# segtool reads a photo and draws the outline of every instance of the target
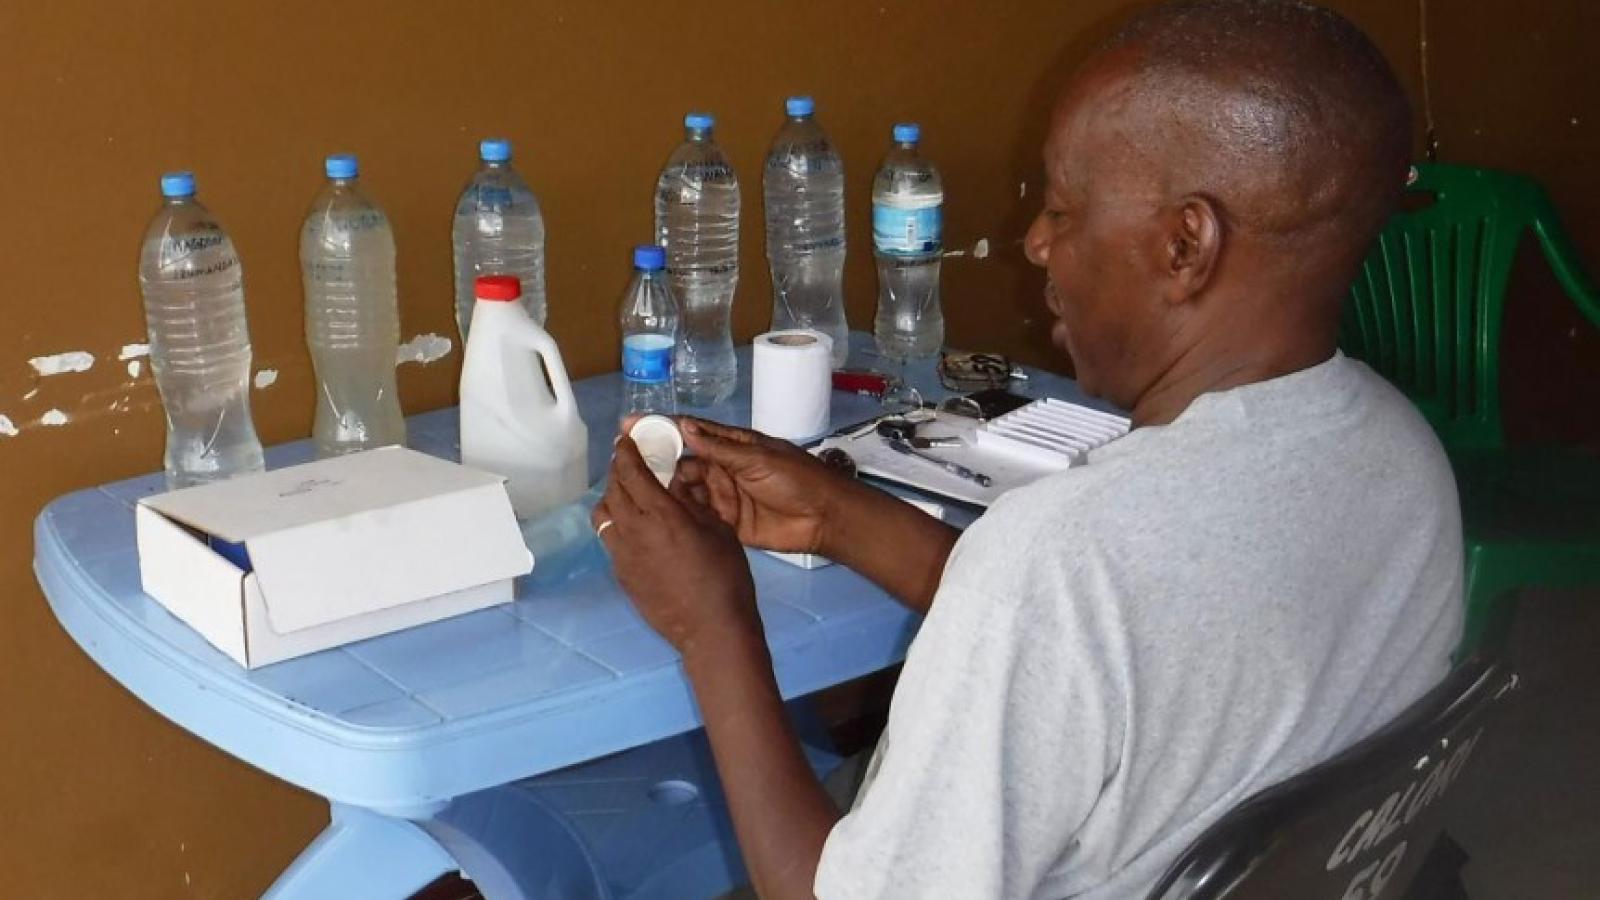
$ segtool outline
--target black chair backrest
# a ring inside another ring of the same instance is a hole
[[[1448,795],[1480,743],[1492,709],[1516,683],[1516,676],[1496,659],[1476,657],[1459,666],[1446,680],[1376,733],[1324,763],[1251,797],[1217,821],[1188,848],[1152,891],[1148,900],[1254,900],[1258,898],[1295,898],[1301,900],[1380,900],[1402,896],[1443,828]]]

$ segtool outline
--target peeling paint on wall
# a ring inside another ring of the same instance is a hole
[[[262,369],[255,374],[254,379],[254,385],[256,389],[264,389],[269,387],[277,381],[278,377],[278,373],[276,369]]]
[[[976,242],[971,253],[975,259],[984,259],[988,257],[989,253],[989,242],[987,238],[983,238]]]
[[[52,408],[43,414],[38,421],[41,426],[52,427],[64,426],[70,421],[70,417],[60,409]]]
[[[148,343],[131,343],[123,345],[119,354],[119,360],[124,361],[131,360],[149,355],[149,347]]]
[[[0,436],[11,437],[15,437],[20,433],[19,430],[8,416],[0,415]]]
[[[412,363],[429,364],[442,358],[451,352],[453,344],[449,338],[433,333],[429,333],[416,336],[398,348],[396,364]]]
[[[45,356],[34,357],[29,360],[30,366],[42,377],[87,371],[94,366],[95,358],[93,354],[85,351],[76,350]]]
[[[127,369],[128,375],[132,378],[137,378],[141,375],[142,365],[141,360],[134,359],[127,362]]]

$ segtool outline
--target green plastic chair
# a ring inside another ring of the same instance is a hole
[[[1384,229],[1353,286],[1341,328],[1340,343],[1347,354],[1363,360],[1404,390],[1434,427],[1450,455],[1460,489],[1466,544],[1466,630],[1458,656],[1505,635],[1518,588],[1600,585],[1600,457],[1563,447],[1507,448],[1502,425],[1499,386],[1499,344],[1508,283],[1520,241],[1531,232],[1562,288],[1588,320],[1600,328],[1600,292],[1586,275],[1546,193],[1530,179],[1510,173],[1441,164],[1417,164],[1409,191],[1433,196],[1433,204],[1396,215]]]

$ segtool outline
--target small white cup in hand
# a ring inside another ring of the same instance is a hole
[[[665,416],[652,414],[641,417],[630,427],[629,436],[636,445],[647,466],[664,488],[669,486],[675,473],[677,463],[683,454],[684,444],[682,436],[675,422]]]

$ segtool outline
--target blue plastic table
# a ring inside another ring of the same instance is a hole
[[[565,572],[541,565],[519,583],[515,602],[247,672],[142,593],[135,547],[133,503],[164,488],[157,474],[69,494],[48,505],[35,522],[35,573],[60,624],[95,662],[145,703],[181,727],[255,767],[330,800],[332,823],[276,882],[269,897],[404,897],[448,871],[463,870],[489,898],[689,896],[721,890],[743,876],[691,694],[674,651],[635,614],[598,552],[567,559]],[[751,553],[761,612],[780,688],[791,699],[900,662],[919,620],[865,580],[840,566],[808,571]],[[603,475],[615,429],[619,378],[612,374],[579,382],[575,389],[591,434],[591,478]],[[446,458],[458,458],[454,408],[411,417],[409,445]],[[739,424],[749,423],[748,348],[741,356],[741,390],[707,417]],[[835,393],[834,425],[867,419],[881,411],[875,400]],[[1019,392],[1082,399],[1070,381],[1036,371]],[[312,447],[303,441],[269,449],[268,465],[278,467],[311,459]],[[906,374],[932,399],[943,396],[926,365]],[[819,772],[835,761],[822,742],[808,748]],[[868,342],[856,335],[857,365]]]

